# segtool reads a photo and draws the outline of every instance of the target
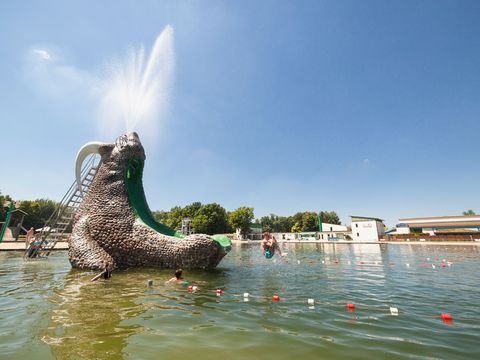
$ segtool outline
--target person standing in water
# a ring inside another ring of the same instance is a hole
[[[25,246],[25,250],[27,251],[34,236],[34,228],[32,227],[27,231],[26,235]]]
[[[277,249],[281,256],[285,256],[288,254],[282,252],[279,246],[277,241],[274,236],[267,232],[266,231],[263,235],[263,239],[261,243],[262,252],[264,256],[268,259],[272,258],[274,255]]]
[[[103,263],[104,267],[104,271],[97,275],[93,278],[90,280],[93,282],[97,280],[102,277],[107,280],[107,279],[111,278],[111,274],[113,270],[113,264],[105,260]]]

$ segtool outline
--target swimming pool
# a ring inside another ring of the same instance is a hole
[[[11,359],[122,359],[183,359],[187,358],[204,359],[220,358],[241,359],[252,357],[263,359],[319,358],[326,359],[384,359],[419,358],[471,359],[480,357],[480,289],[478,276],[480,268],[480,247],[476,245],[299,244],[282,245],[288,256],[285,262],[278,255],[270,260],[263,258],[258,245],[236,245],[214,272],[184,271],[185,278],[197,283],[198,291],[189,293],[187,286],[163,284],[172,274],[171,270],[135,269],[114,273],[111,280],[91,283],[92,272],[71,270],[65,252],[56,252],[47,260],[23,261],[18,253],[0,253],[0,358]],[[443,322],[441,313],[453,315],[453,322]],[[398,308],[398,316],[392,315],[390,307]],[[153,287],[146,286],[149,279],[153,279]],[[271,300],[274,295],[279,295],[279,302]],[[355,309],[348,309],[346,303],[354,304]],[[217,296],[216,289],[223,289],[221,296]],[[314,298],[314,307],[306,302]]]

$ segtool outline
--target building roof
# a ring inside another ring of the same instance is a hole
[[[480,215],[462,215],[460,216],[443,216],[427,217],[407,218],[399,218],[400,222],[414,221],[419,220],[423,220],[421,221],[427,220],[432,221],[430,220],[435,220],[456,219],[480,219]]]
[[[413,218],[405,218],[399,219],[399,222],[406,224],[410,227],[447,227],[451,226],[455,227],[464,226],[469,226],[480,227],[480,215],[469,215],[467,216],[445,216],[435,217]]]
[[[12,210],[12,213],[18,212],[22,213],[26,215],[28,215],[28,213],[22,210],[17,208],[17,209]]]
[[[373,220],[383,222],[384,220],[379,218],[371,217],[355,216],[351,215],[352,221],[371,221]]]

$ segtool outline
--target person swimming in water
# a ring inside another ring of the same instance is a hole
[[[165,282],[168,283],[174,283],[172,282],[179,283],[183,283],[184,281],[182,274],[183,270],[181,269],[177,269],[175,272],[174,277]]]
[[[275,237],[270,234],[271,233],[265,232],[263,235],[263,239],[261,243],[261,245],[262,251],[264,256],[268,259],[272,258],[274,255],[277,249],[281,256],[285,256],[288,254],[282,252]]]

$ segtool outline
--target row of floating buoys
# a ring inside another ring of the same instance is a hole
[[[439,316],[445,323],[450,324],[453,320],[453,316],[449,313],[443,313]],[[315,308],[315,299],[311,298],[307,298],[307,304],[311,310]],[[398,308],[394,307],[389,307],[389,311],[392,316],[398,316],[399,312]],[[357,306],[353,303],[347,303],[346,307],[349,312],[354,312]],[[186,288],[188,292],[192,293],[196,292],[199,288],[195,285],[190,285]],[[251,295],[247,292],[243,293],[243,298],[245,302],[248,302]],[[280,302],[280,296],[278,295],[272,295],[272,302]],[[215,291],[216,296],[220,296],[223,294],[223,290],[218,287]],[[147,282],[147,286],[149,287],[153,286],[153,280],[149,279]]]
[[[358,265],[365,265],[369,266],[374,265],[378,266],[383,264],[383,262],[381,261],[368,261],[361,260],[354,262],[353,263],[354,263]],[[328,264],[330,263],[339,264],[342,262],[338,259],[331,260],[328,258],[324,258],[326,259],[320,260],[321,264]],[[443,259],[439,266],[442,268],[451,267],[453,264],[453,262]],[[391,261],[387,264],[392,267],[396,266],[396,262]],[[421,267],[429,267],[429,264],[422,264]],[[348,265],[352,265],[352,262],[353,261],[349,260],[347,262]],[[405,267],[410,267],[410,263],[405,263]],[[434,268],[437,266],[435,264],[431,264],[432,268]],[[301,264],[301,260],[297,260],[297,264]],[[311,261],[307,261],[307,263],[312,263]],[[430,258],[427,258],[428,261],[430,261]],[[438,260],[439,262],[439,259],[435,259]]]

